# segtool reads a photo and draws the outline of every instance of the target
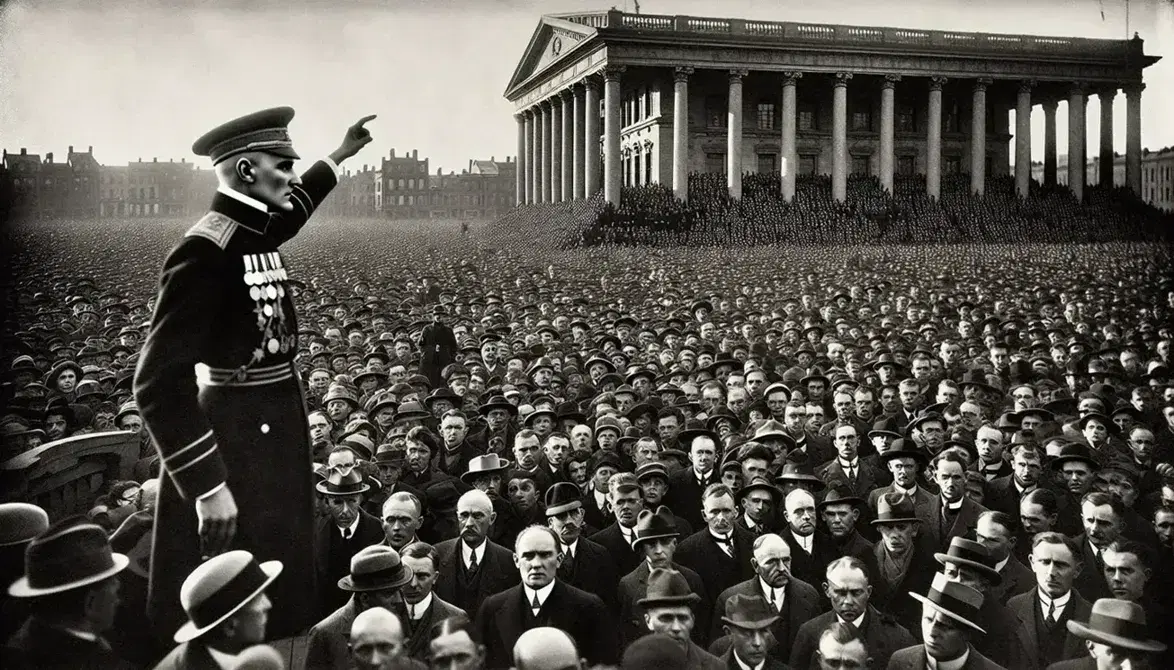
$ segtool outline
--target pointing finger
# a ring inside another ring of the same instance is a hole
[[[370,121],[378,117],[374,113],[373,115],[369,115],[361,118],[355,125],[361,126]]]

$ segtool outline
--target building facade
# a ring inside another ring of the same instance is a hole
[[[793,198],[797,173],[831,174],[834,198],[844,201],[848,173],[872,173],[891,191],[894,174],[925,174],[928,195],[938,197],[943,173],[969,173],[972,192],[983,193],[986,175],[1013,172],[1019,192],[1026,195],[1031,177],[1030,113],[1039,103],[1045,113],[1045,183],[1057,183],[1055,112],[1060,99],[1070,101],[1068,154],[1087,156],[1085,108],[1091,93],[1110,101],[1122,89],[1127,96],[1126,183],[1138,191],[1141,183],[1140,102],[1143,69],[1159,59],[1144,54],[1142,40],[1102,40],[636,14],[614,11],[542,16],[504,94],[515,106],[520,170],[516,171],[515,196],[518,202],[548,202],[587,197],[602,188],[607,201],[618,205],[621,185],[665,182],[684,200],[689,172],[725,172],[731,196],[740,197],[743,172],[779,172],[783,198]],[[1112,157],[1112,104],[1103,107],[1098,156]],[[1084,173],[1076,168],[1067,181],[1078,197],[1083,197]],[[1016,109],[1016,128],[1009,127],[1011,109]]]
[[[428,218],[429,158],[418,159],[417,150],[413,149],[411,153],[397,157],[394,147],[390,152],[389,158],[382,159],[379,211],[383,217],[398,219],[417,219]]]
[[[18,153],[3,152],[3,190],[6,194],[7,214],[15,218],[37,219],[60,218],[91,218],[99,214],[100,166],[94,158],[92,145],[87,152],[75,152],[73,146],[69,146],[65,162],[55,162],[53,152],[47,152],[43,161],[39,154],[29,154],[25,147]]]
[[[1138,195],[1146,203],[1156,208],[1166,211],[1174,211],[1174,148],[1169,147],[1156,151],[1143,150],[1141,161],[1141,186]],[[1112,163],[1111,183],[1116,186],[1126,186],[1127,164],[1126,156],[1114,155]],[[1097,157],[1086,164],[1086,183],[1104,183],[1101,178],[1101,158]],[[1067,155],[1060,155],[1058,159],[1058,184],[1067,185]],[[1042,181],[1044,176],[1042,164],[1032,164],[1033,178]]]

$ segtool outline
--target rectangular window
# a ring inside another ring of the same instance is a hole
[[[637,152],[633,154],[633,185],[640,185],[639,179],[641,174],[641,154]]]
[[[911,176],[915,174],[915,160],[913,156],[902,156],[898,158],[898,174],[904,176]]]
[[[853,111],[851,118],[851,131],[871,131],[871,114],[869,110],[862,110],[858,111]]]
[[[774,174],[778,169],[777,154],[757,154],[758,173],[763,174]]]
[[[760,102],[757,106],[757,127],[761,130],[773,130],[775,127],[775,104],[767,102]]]
[[[851,168],[852,174],[863,175],[869,174],[869,157],[865,156],[851,156]]]
[[[705,102],[707,128],[725,128],[727,125],[727,99],[722,96],[711,95],[706,97]]]
[[[801,107],[798,112],[798,121],[797,125],[799,131],[813,131],[818,130],[818,125],[816,111],[813,107]]]
[[[818,164],[817,155],[813,154],[801,154],[798,159],[799,165],[797,174],[806,175],[816,175]]]
[[[958,108],[957,103],[952,103],[947,105],[944,113],[943,124],[943,132],[948,133],[954,133],[958,132],[959,120]]]
[[[902,105],[896,109],[895,128],[896,132],[916,132],[916,120],[914,107],[910,105]]]
[[[712,153],[706,153],[706,172],[713,174],[725,174],[725,153]]]
[[[956,156],[948,156],[944,158],[943,173],[947,175],[956,175],[961,173],[961,158]]]
[[[649,184],[653,183],[653,159],[652,150],[645,151],[645,184]]]

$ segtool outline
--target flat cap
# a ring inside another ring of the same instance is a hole
[[[288,131],[288,126],[295,113],[290,106],[266,109],[234,119],[211,130],[196,140],[192,147],[193,153],[199,156],[208,156],[214,165],[242,152],[260,151],[291,159],[300,159],[299,155],[295,152]]]

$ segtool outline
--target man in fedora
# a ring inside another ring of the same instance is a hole
[[[306,659],[307,666],[324,670],[349,670],[350,656],[346,643],[347,635],[359,614],[372,608],[380,607],[391,609],[403,601],[399,590],[413,579],[412,569],[407,567],[396,550],[385,545],[372,545],[361,550],[350,560],[350,573],[337,581],[338,589],[351,595],[345,603],[311,628],[308,637]]]
[[[729,668],[754,668],[758,670],[784,670],[788,667],[782,661],[767,655],[771,650],[771,646],[777,643],[771,632],[771,627],[780,617],[760,595],[748,596],[737,593],[727,601],[726,613],[721,619],[724,631],[731,641],[730,648],[721,658]]]
[[[864,560],[873,551],[874,543],[864,538],[858,529],[861,521],[862,510],[866,510],[863,498],[857,496],[853,490],[844,481],[832,481],[829,486],[829,490],[822,500],[817,503],[816,510],[831,542],[831,552],[837,556],[853,556]]]
[[[878,510],[878,499],[888,493],[900,493],[906,495],[913,501],[917,516],[928,521],[930,517],[930,507],[937,490],[928,490],[926,485],[933,482],[923,482],[923,473],[928,465],[928,458],[923,451],[904,438],[894,439],[888,450],[878,455],[879,463],[892,474],[893,484],[875,489],[867,495],[867,502],[870,509],[874,511]]]
[[[704,583],[701,577],[691,569],[681,566],[673,561],[679,537],[672,513],[666,506],[660,506],[655,513],[648,509],[640,511],[634,531],[633,549],[644,558],[639,565],[620,580],[618,588],[619,610],[622,636],[625,643],[630,643],[642,635],[646,627],[643,623],[637,602],[646,595],[649,575],[655,569],[672,569],[682,573],[689,584],[691,591],[699,596],[700,602],[708,604]],[[703,644],[707,628],[703,625],[706,613],[704,609],[697,613],[700,620],[694,628],[694,638]]]
[[[940,573],[935,574],[926,595],[910,591],[909,595],[921,603],[920,627],[924,643],[902,649],[894,653],[886,667],[890,670],[923,670],[927,668],[957,667],[961,670],[1004,670],[1001,666],[982,655],[970,642],[974,638],[987,632],[975,622],[983,599],[980,593],[960,583],[951,581]]]
[[[746,481],[749,482],[737,491],[737,502],[742,512],[738,518],[736,524],[756,537],[772,532],[776,526],[776,519],[782,510],[783,496],[781,490],[764,477],[755,477]],[[743,469],[747,463],[743,460]]]
[[[273,606],[266,592],[284,569],[281,560],[258,563],[251,553],[239,549],[219,555],[199,565],[184,582],[179,593],[179,600],[189,619],[172,637],[179,645],[155,666],[156,670],[210,670],[235,666],[239,654],[248,647],[261,643],[266,639],[268,616]]]
[[[320,592],[319,610],[323,617],[346,603],[347,595],[335,587],[339,580],[348,574],[352,558],[366,547],[382,543],[385,537],[380,521],[361,509],[362,497],[370,488],[356,469],[344,473],[332,471],[326,479],[316,485],[317,492],[324,497],[328,513],[318,519],[315,531],[315,561]]]
[[[1036,578],[1036,587],[1029,592],[1012,597],[1006,607],[1016,616],[1014,641],[1011,647],[1010,667],[1031,670],[1041,670],[1058,661],[1078,658],[1084,654],[1083,642],[1066,629],[1066,621],[1087,619],[1092,607],[1073,586],[1077,575],[1082,569],[1091,569],[1083,564],[1079,547],[1071,538],[1055,532],[1040,532],[1032,540],[1030,563]]]
[[[802,624],[818,614],[822,608],[819,595],[814,586],[793,576],[790,571],[792,548],[777,534],[766,534],[755,539],[750,564],[756,576],[726,589],[717,596],[714,609],[710,651],[716,655],[724,654],[732,638],[722,636],[722,623],[731,610],[731,602],[736,598],[761,598],[777,617],[768,627],[771,643],[767,651],[772,658],[782,663],[789,663],[792,645]]]
[[[872,603],[880,610],[890,613],[903,626],[911,631],[918,630],[920,609],[905,596],[906,592],[926,590],[935,570],[932,545],[922,536],[922,520],[916,517],[911,499],[899,493],[887,493],[879,499],[877,518],[871,523],[880,530],[881,539],[866,562],[873,590]]]
[[[941,566],[941,572],[952,581],[956,581],[974,589],[983,595],[983,603],[978,615],[977,623],[987,631],[987,635],[975,642],[976,648],[989,658],[1002,665],[1007,665],[1009,661],[1010,646],[1015,634],[1013,614],[993,596],[992,591],[1001,581],[1002,577],[996,569],[996,560],[983,544],[961,537],[954,537],[951,542],[948,552],[935,554],[935,558]]]
[[[435,592],[441,598],[466,612],[476,612],[485,598],[512,586],[518,582],[518,572],[514,566],[511,551],[489,539],[490,529],[497,520],[490,497],[479,489],[463,493],[457,501],[456,514],[459,536],[435,544],[440,560]]]
[[[364,125],[375,116],[365,116],[348,129],[337,150],[298,177],[293,166],[297,157],[287,130],[295,110],[282,106],[241,117],[213,129],[193,143],[193,153],[210,158],[220,184],[205,216],[189,230],[164,262],[150,326],[134,376],[134,395],[167,474],[160,492],[151,575],[149,620],[165,632],[183,620],[173,594],[202,559],[236,547],[287,558],[286,581],[299,588],[282,588],[273,628],[274,635],[290,635],[315,620],[313,493],[307,486],[311,452],[303,390],[293,366],[299,348],[294,301],[279,246],[295,236],[338,182],[339,165],[373,140]],[[238,509],[250,510],[238,519]]]
[[[407,638],[406,655],[419,660],[425,660],[429,641],[429,632],[434,625],[450,617],[467,615],[464,611],[442,599],[434,593],[440,563],[439,554],[432,545],[422,542],[414,542],[403,549],[401,556],[403,563],[412,571],[412,580],[402,587],[403,609],[402,618]]]
[[[722,670],[727,667],[720,659],[709,653],[692,641],[691,636],[695,623],[695,610],[702,599],[692,592],[685,577],[675,570],[657,569],[649,574],[647,594],[637,602],[644,612],[644,624],[651,633],[667,635],[675,641],[686,654],[685,662],[678,666],[682,670]],[[638,640],[633,646],[640,645]]]
[[[1146,611],[1139,604],[1124,600],[1106,598],[1097,600],[1093,605],[1087,621],[1071,619],[1065,625],[1072,634],[1084,640],[1088,656],[1054,663],[1046,670],[1147,670],[1159,668],[1158,655],[1166,651],[1168,647],[1167,643],[1154,638],[1152,630],[1147,624]]]
[[[76,516],[64,519],[48,527],[27,544],[24,554],[24,574],[7,587],[7,596],[27,601],[29,614],[12,637],[6,641],[4,652],[6,666],[23,670],[52,667],[93,669],[133,667],[114,654],[102,636],[112,628],[120,600],[118,574],[128,566],[127,556],[112,552],[104,529]],[[41,526],[41,517],[30,509],[23,514],[9,515],[9,520],[18,521],[21,517],[26,531]]]
[[[49,528],[49,516],[40,506],[22,502],[0,503],[0,584],[7,585],[21,577],[25,570],[25,552],[30,542]],[[10,597],[6,588],[0,595],[0,641],[6,641],[23,623],[29,614],[29,600]]]
[[[514,422],[518,413],[516,405],[510,402],[502,395],[494,395],[478,408],[478,412],[485,421],[484,428],[470,435],[468,439],[484,453],[494,453],[503,454],[512,448],[517,428]]]
[[[548,489],[545,496],[545,513],[547,525],[559,536],[563,557],[559,566],[559,578],[569,585],[600,596],[610,611],[616,612],[618,578],[612,557],[604,546],[584,536],[584,513],[579,487],[569,482],[557,482]]]
[[[520,575],[521,583],[489,597],[483,602],[474,620],[476,637],[486,647],[488,667],[508,667],[514,646],[523,633],[535,627],[550,626],[566,631],[583,649],[590,663],[614,664],[619,660],[620,648],[618,629],[599,597],[563,583],[557,579],[557,568],[561,556],[559,539],[552,529],[543,526],[530,526],[519,534],[514,553],[514,562]]]
[[[467,463],[467,470],[459,477],[466,486],[484,492],[492,502],[495,520],[489,532],[490,539],[500,544],[508,542],[511,531],[516,533],[518,520],[516,512],[508,499],[502,493],[511,462],[493,453],[473,456]]]

